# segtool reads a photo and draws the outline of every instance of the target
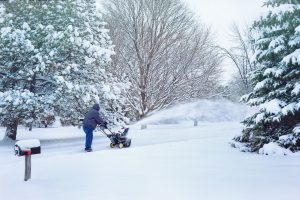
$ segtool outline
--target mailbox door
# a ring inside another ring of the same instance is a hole
[[[31,154],[40,154],[41,152],[41,147],[39,146],[40,147],[35,147],[31,148]]]

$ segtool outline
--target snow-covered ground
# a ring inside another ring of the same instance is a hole
[[[35,129],[31,133],[20,126],[17,139],[40,139],[42,148],[42,154],[32,156],[32,179],[24,183],[24,158],[14,156],[13,144],[0,144],[0,200],[11,200],[29,199],[36,200],[58,200],[62,199],[83,200],[149,200],[171,199],[176,200],[255,200],[286,200],[297,199],[300,195],[300,154],[288,154],[288,156],[268,156],[241,152],[230,146],[231,139],[241,132],[242,127],[239,121],[252,111],[247,107],[222,100],[210,101],[202,100],[197,102],[175,106],[169,109],[155,113],[131,127],[129,135],[132,139],[132,147],[125,149],[110,149],[108,139],[100,132],[95,132],[93,146],[94,152],[88,153],[83,152],[85,135],[82,130],[75,127],[65,127],[41,129]],[[268,145],[264,150],[279,151],[277,146]],[[199,121],[199,125],[195,128],[192,123],[195,119]],[[4,134],[4,128],[0,129],[0,139]],[[147,129],[140,130],[141,126],[147,124]]]
[[[110,149],[108,139],[98,132],[95,135],[93,146],[94,152],[85,154],[82,150],[84,146],[84,135],[82,130],[68,127],[63,128],[36,129],[30,133],[21,128],[18,139],[27,139],[40,138],[42,147],[42,154],[32,156],[32,179],[26,182],[23,181],[24,173],[24,158],[14,156],[13,147],[9,145],[0,145],[0,200],[18,200],[23,199],[42,200],[58,200],[62,199],[83,200],[151,200],[169,199],[176,200],[275,200],[287,200],[298,199],[300,195],[300,154],[295,154],[284,156],[267,156],[240,152],[229,145],[231,138],[235,135],[240,133],[242,126],[237,122],[200,123],[198,127],[193,127],[193,121],[189,123],[173,125],[149,125],[147,129],[141,131],[138,126],[132,126],[129,135],[133,139],[132,147],[125,149]],[[4,129],[0,129],[3,135]]]

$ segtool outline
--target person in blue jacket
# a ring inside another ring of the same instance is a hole
[[[99,125],[105,128],[107,128],[107,122],[102,119],[99,112],[100,111],[100,107],[99,104],[94,104],[92,108],[90,110],[85,116],[83,122],[83,129],[86,135],[85,147],[85,151],[90,152],[92,151],[92,147],[91,149],[93,138],[93,132],[95,129],[97,125]]]

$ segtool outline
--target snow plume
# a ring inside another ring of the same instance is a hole
[[[151,114],[152,115],[141,121],[137,124],[177,124],[185,122],[190,121],[196,120],[200,122],[219,122],[240,121],[247,115],[251,112],[250,108],[245,105],[237,103],[234,103],[228,100],[223,99],[217,100],[207,100],[203,99],[205,100],[200,100],[195,102],[183,104],[175,105],[171,108],[156,112]]]

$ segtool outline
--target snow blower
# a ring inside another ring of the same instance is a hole
[[[131,143],[131,139],[129,138],[127,138],[127,133],[128,135],[129,128],[125,128],[123,132],[120,131],[116,132],[112,132],[110,129],[106,128],[110,133],[111,134],[108,134],[106,133],[104,128],[102,127],[100,127],[100,130],[110,139],[111,143],[110,142],[110,147],[113,148],[116,146],[118,146],[120,149],[124,147],[130,147]]]

